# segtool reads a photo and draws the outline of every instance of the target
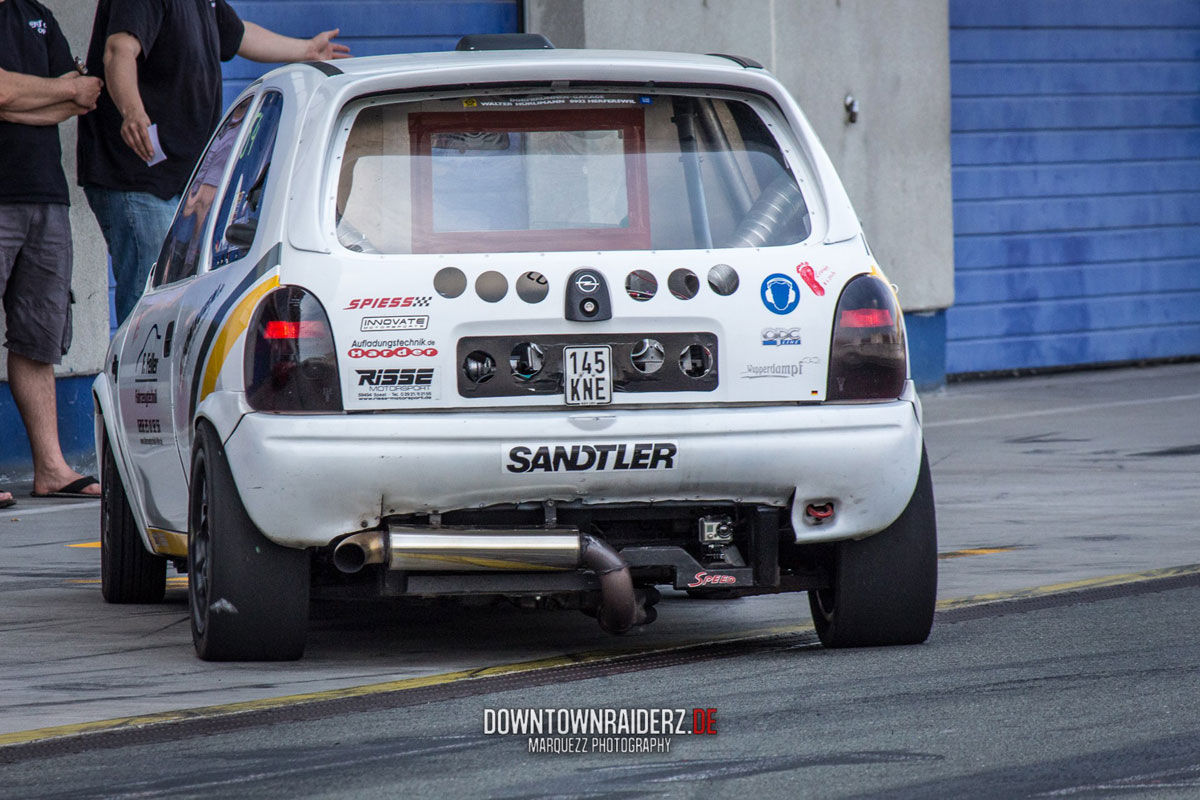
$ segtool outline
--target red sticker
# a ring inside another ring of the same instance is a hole
[[[824,296],[825,292],[824,288],[817,280],[814,269],[806,261],[797,266],[797,271],[804,283],[818,296]]]

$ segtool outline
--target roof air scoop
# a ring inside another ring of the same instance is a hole
[[[542,34],[528,33],[511,33],[509,34],[471,34],[463,36],[458,42],[455,49],[459,51],[513,50],[555,49],[553,44]]]

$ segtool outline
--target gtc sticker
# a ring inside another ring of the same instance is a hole
[[[652,443],[542,445],[506,445],[503,471],[511,473],[636,470],[670,470],[675,468],[677,445],[673,442],[656,442]]]
[[[431,299],[430,295],[421,297],[381,297],[352,299],[343,310],[405,308],[429,307]]]
[[[766,308],[773,313],[781,315],[790,313],[798,306],[800,297],[798,284],[790,277],[780,273],[774,273],[765,278],[761,287],[761,298]]]
[[[361,318],[360,330],[364,332],[423,330],[427,329],[429,317],[422,315],[415,315],[411,316],[370,316]]]
[[[731,585],[737,582],[736,576],[727,574],[710,574],[706,572],[698,572],[691,583],[687,584],[688,588],[715,585]]]
[[[351,358],[366,358],[370,359],[379,358],[399,358],[421,356],[436,356],[438,352],[437,348],[411,348],[403,346],[389,349],[365,348],[351,348],[346,354]]]
[[[800,328],[766,328],[761,331],[761,344],[765,346],[774,346],[797,345],[801,345],[801,332]]]

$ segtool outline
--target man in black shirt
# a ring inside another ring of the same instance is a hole
[[[0,0],[0,292],[5,313],[8,380],[30,440],[34,464],[34,495],[98,496],[100,488],[94,478],[81,476],[65,463],[58,438],[54,365],[60,363],[70,344],[71,237],[68,214],[69,195],[62,168],[57,123],[94,109],[101,81],[77,73],[68,45],[52,14],[36,0]],[[14,504],[10,492],[0,492],[0,508]]]
[[[221,115],[221,63],[239,55],[260,62],[323,60],[348,57],[348,47],[331,42],[338,30],[327,31],[306,40],[281,36],[240,18],[225,0],[99,0],[87,61],[88,72],[105,79],[107,92],[102,92],[96,112],[81,120],[78,144],[79,178],[107,241],[117,282],[117,318],[125,320],[140,296],[187,181]],[[159,148],[152,146],[151,126],[156,129]]]

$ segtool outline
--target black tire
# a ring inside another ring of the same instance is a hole
[[[219,438],[211,427],[203,424],[198,428],[192,462],[189,506],[188,591],[192,637],[198,657],[208,661],[291,661],[303,656],[309,615],[310,559],[307,551],[280,546],[267,539],[251,521],[242,503]]]
[[[809,591],[810,608],[819,638],[825,647],[838,648],[920,644],[926,640],[931,630],[936,603],[937,569],[936,523],[932,483],[927,456],[923,450],[918,481],[907,507],[898,519],[884,531],[862,540],[838,542],[835,551],[833,586],[827,589]]]
[[[157,603],[162,601],[165,593],[167,560],[147,550],[140,536],[115,460],[111,444],[106,434],[103,445],[101,481],[101,583],[102,595],[107,602],[116,604]]]

